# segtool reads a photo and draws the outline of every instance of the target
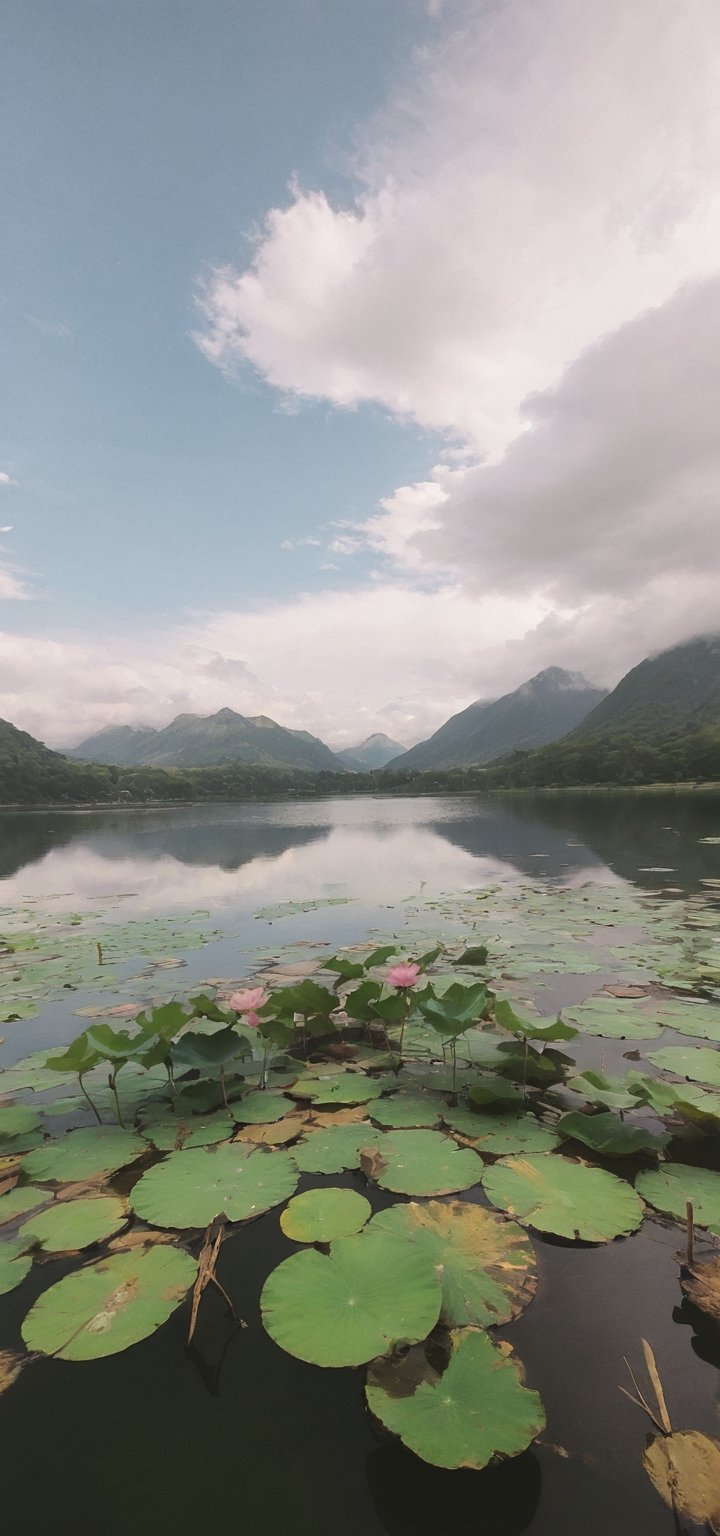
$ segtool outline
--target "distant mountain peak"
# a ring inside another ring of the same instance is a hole
[[[336,755],[341,765],[355,771],[369,771],[383,767],[404,751],[403,747],[383,733],[377,732],[369,736],[357,746],[339,751]]]

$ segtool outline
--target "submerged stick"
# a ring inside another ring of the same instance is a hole
[[[686,1228],[687,1234],[686,1257],[688,1267],[692,1267],[694,1260],[694,1215],[692,1201],[687,1201],[686,1208]]]

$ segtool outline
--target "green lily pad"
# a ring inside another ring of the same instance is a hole
[[[49,1252],[77,1251],[110,1237],[124,1225],[127,1219],[126,1203],[117,1196],[100,1196],[73,1200],[57,1200],[47,1209],[33,1216],[20,1227],[19,1236],[27,1245],[36,1243]]]
[[[41,1118],[37,1110],[31,1106],[22,1104],[1,1104],[0,1109],[0,1141],[10,1140],[17,1137],[24,1137],[29,1133],[35,1132],[41,1123]]]
[[[60,1073],[47,1068],[45,1064],[48,1056],[47,1049],[42,1049],[0,1071],[0,1095],[12,1095],[21,1091],[29,1090],[40,1092],[76,1081],[74,1072]]]
[[[650,1016],[642,1014],[633,1004],[620,999],[593,999],[587,1003],[564,1011],[566,1018],[579,1028],[583,1034],[604,1038],[643,1039],[656,1038],[662,1031],[661,1026]]]
[[[336,1238],[352,1235],[360,1230],[372,1215],[372,1209],[365,1197],[352,1190],[340,1188],[326,1188],[306,1191],[292,1198],[280,1217],[280,1224],[285,1235],[294,1241],[302,1243],[327,1243]]]
[[[383,1087],[379,1082],[360,1073],[346,1072],[325,1077],[310,1077],[302,1079],[295,1084],[292,1090],[293,1097],[312,1100],[317,1107],[344,1107],[368,1103],[380,1096]]]
[[[543,1152],[553,1150],[559,1143],[558,1136],[531,1114],[492,1114],[471,1110],[463,1105],[443,1112],[443,1122],[464,1137],[472,1139],[475,1148],[479,1153],[498,1157],[521,1152]]]
[[[670,1139],[669,1133],[653,1134],[644,1127],[632,1126],[610,1111],[590,1115],[577,1111],[571,1111],[561,1116],[557,1124],[558,1133],[564,1137],[579,1141],[599,1154],[608,1157],[622,1157],[647,1154],[657,1156],[662,1152]]]
[[[636,1230],[641,1224],[643,1213],[641,1201],[629,1185],[606,1171],[569,1161],[552,1153],[521,1157],[510,1157],[484,1169],[481,1180],[492,1203],[537,1230],[573,1240],[600,1243]]]
[[[376,1214],[368,1229],[386,1232],[422,1251],[439,1276],[443,1292],[441,1320],[447,1326],[479,1325],[485,1327],[507,1323],[521,1312],[533,1297],[537,1284],[535,1255],[529,1239],[518,1225],[481,1206],[458,1200],[444,1202],[432,1200],[422,1204],[412,1202],[393,1206]]]
[[[720,1236],[720,1173],[708,1169],[675,1163],[667,1163],[660,1169],[641,1173],[636,1180],[636,1191],[659,1212],[685,1222],[687,1201],[692,1203],[694,1223]]]
[[[683,1077],[695,1082],[720,1088],[720,1052],[706,1047],[678,1047],[670,1046],[650,1054],[647,1058],[656,1065],[678,1077]]]
[[[80,1361],[108,1356],[124,1350],[156,1331],[178,1306],[197,1277],[197,1262],[185,1251],[157,1243],[145,1249],[115,1255],[69,1274],[39,1297],[22,1323],[22,1335],[28,1349],[68,1360]]]
[[[29,1185],[16,1187],[0,1198],[0,1226],[6,1225],[32,1210],[44,1205],[54,1198],[50,1191]]]
[[[291,1154],[300,1173],[333,1174],[360,1167],[360,1149],[377,1147],[381,1139],[380,1133],[373,1126],[362,1124],[352,1124],[322,1128],[303,1138],[293,1149]]]
[[[373,1174],[380,1187],[396,1193],[425,1196],[448,1194],[468,1189],[479,1182],[483,1166],[475,1152],[468,1149],[461,1149],[454,1140],[438,1132],[430,1130],[399,1130],[384,1134],[376,1150],[378,1159]]]
[[[169,1111],[141,1125],[142,1134],[160,1151],[176,1151],[214,1144],[232,1138],[236,1129],[236,1123],[230,1114],[218,1112],[208,1117],[185,1116]]]
[[[28,1246],[19,1238],[0,1243],[0,1295],[4,1295],[21,1283],[29,1272],[33,1259],[22,1251]]]
[[[499,1077],[489,1076],[474,1079],[468,1089],[468,1096],[471,1102],[479,1108],[492,1104],[503,1104],[508,1111],[515,1109],[518,1114],[524,1109],[524,1096],[520,1087]]]
[[[131,1191],[130,1202],[137,1215],[150,1224],[164,1228],[204,1228],[216,1217],[224,1213],[229,1221],[243,1221],[260,1214],[283,1202],[294,1193],[297,1185],[297,1171],[290,1155],[283,1151],[270,1151],[243,1143],[225,1143],[214,1146],[173,1153],[145,1173]]]
[[[371,1413],[421,1459],[437,1467],[482,1469],[496,1456],[518,1456],[546,1426],[540,1394],[523,1386],[520,1365],[506,1350],[496,1347],[482,1330],[464,1329],[451,1332],[451,1356],[441,1376],[429,1362],[422,1345],[412,1350],[403,1358],[377,1361],[368,1372],[366,1396]]]
[[[61,1137],[25,1155],[22,1162],[23,1172],[33,1179],[57,1182],[72,1182],[106,1176],[131,1163],[147,1152],[147,1144],[138,1133],[120,1127],[98,1126],[67,1132]]]
[[[284,1094],[267,1089],[255,1089],[233,1102],[232,1115],[239,1124],[274,1124],[296,1107]]]
[[[670,1028],[685,1036],[713,1040],[720,1043],[720,1007],[712,1004],[689,1001],[681,1002],[670,1000],[660,1004],[654,1011],[654,1015],[665,1028]]]
[[[269,1275],[260,1298],[264,1327],[277,1344],[289,1353],[313,1364],[332,1367],[360,1365],[395,1346],[426,1337],[438,1320],[441,1301],[440,1282],[424,1255],[379,1231],[368,1230],[333,1242],[328,1255],[311,1248],[290,1256]]]
[[[627,1078],[607,1076],[599,1071],[587,1070],[567,1080],[565,1086],[574,1092],[583,1096],[587,1102],[601,1104],[610,1109],[624,1110],[634,1107],[638,1099],[629,1091]]]
[[[442,1101],[425,1094],[418,1094],[398,1092],[373,1104],[368,1112],[375,1123],[379,1126],[391,1129],[414,1128],[433,1128],[439,1124],[444,1105]]]

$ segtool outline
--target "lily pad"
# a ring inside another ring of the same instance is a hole
[[[106,1258],[67,1275],[38,1298],[22,1324],[22,1335],[28,1349],[75,1361],[94,1359],[118,1353],[155,1332],[179,1305],[196,1278],[197,1262],[182,1250],[159,1244]]]
[[[720,1254],[714,1253],[709,1259],[697,1260],[691,1265],[684,1266],[681,1275],[681,1284],[683,1292],[693,1304],[720,1323]]]
[[[235,1121],[242,1124],[271,1124],[279,1121],[294,1108],[289,1099],[282,1093],[266,1089],[256,1089],[233,1103],[232,1112]]]
[[[336,1075],[301,1079],[293,1086],[292,1093],[295,1098],[310,1099],[319,1107],[326,1106],[348,1106],[368,1103],[381,1095],[382,1087],[379,1082],[360,1073],[343,1072]]]
[[[481,1206],[458,1200],[445,1202],[431,1200],[422,1204],[412,1202],[393,1206],[376,1214],[369,1229],[387,1232],[423,1252],[438,1274],[443,1292],[441,1320],[447,1326],[477,1325],[485,1327],[507,1323],[521,1312],[533,1297],[537,1284],[535,1255],[529,1239],[518,1225]]]
[[[311,1248],[290,1256],[270,1274],[260,1298],[264,1326],[275,1342],[289,1353],[312,1364],[333,1367],[360,1365],[397,1345],[423,1339],[436,1324],[440,1311],[441,1289],[435,1272],[422,1253],[379,1231],[368,1230],[333,1242],[328,1255]]]
[[[610,1000],[592,999],[591,1002],[564,1011],[566,1018],[579,1028],[583,1034],[605,1038],[644,1039],[655,1038],[662,1032],[661,1027],[652,1017],[639,1011],[634,1004],[615,999]]]
[[[236,1128],[235,1120],[227,1113],[219,1113],[206,1117],[183,1116],[168,1111],[141,1126],[142,1134],[160,1151],[175,1151],[213,1144],[232,1138]]]
[[[0,1243],[0,1295],[6,1294],[22,1282],[30,1270],[32,1263],[32,1258],[23,1251],[28,1245],[19,1238]]]
[[[492,1203],[535,1229],[573,1240],[600,1243],[631,1232],[640,1226],[643,1215],[642,1203],[630,1185],[609,1173],[551,1154],[510,1157],[484,1169],[481,1180]]]
[[[630,1109],[636,1105],[637,1099],[629,1090],[627,1079],[622,1077],[610,1077],[598,1071],[587,1070],[567,1080],[566,1087],[576,1093],[583,1096],[587,1102],[603,1104],[606,1108],[621,1110]]]
[[[359,1231],[372,1215],[372,1208],[364,1196],[350,1189],[336,1188],[326,1188],[306,1191],[292,1198],[280,1217],[280,1224],[285,1235],[294,1241],[302,1243],[327,1243],[334,1239],[351,1235]]]
[[[703,1168],[677,1163],[667,1163],[660,1169],[641,1173],[636,1180],[636,1189],[643,1199],[663,1214],[671,1216],[683,1223],[686,1219],[687,1201],[692,1202],[694,1222],[720,1236],[720,1173]]]
[[[162,1162],[147,1171],[133,1188],[129,1201],[137,1215],[151,1224],[164,1228],[205,1228],[215,1217],[224,1214],[229,1221],[243,1221],[256,1216],[285,1201],[297,1188],[297,1171],[290,1155],[283,1151],[271,1151],[242,1143],[224,1143],[216,1146],[172,1153]]]
[[[322,1128],[303,1138],[292,1150],[292,1156],[300,1173],[333,1174],[360,1167],[360,1149],[377,1147],[381,1140],[381,1134],[373,1126],[353,1124]]]
[[[464,1106],[443,1111],[443,1121],[462,1136],[473,1140],[473,1145],[478,1152],[494,1156],[523,1152],[543,1152],[552,1150],[560,1143],[557,1135],[531,1114],[492,1114],[473,1111]]]
[[[599,1154],[608,1157],[622,1157],[640,1155],[658,1156],[664,1149],[670,1138],[669,1133],[654,1134],[643,1127],[630,1125],[609,1110],[590,1115],[574,1110],[561,1116],[557,1124],[558,1133],[564,1137],[579,1141]]]
[[[400,1092],[375,1102],[368,1112],[375,1123],[382,1127],[395,1129],[410,1128],[432,1128],[438,1126],[444,1106],[443,1102],[426,1094],[404,1093]]]
[[[720,1052],[706,1047],[680,1047],[670,1046],[650,1054],[647,1058],[656,1065],[678,1077],[683,1077],[695,1082],[720,1088]]]
[[[643,1466],[654,1486],[677,1520],[680,1515],[707,1530],[720,1530],[720,1442],[698,1431],[677,1431],[669,1435],[657,1436],[643,1452]]]
[[[118,1231],[128,1219],[125,1201],[115,1196],[100,1196],[73,1200],[57,1200],[47,1209],[33,1216],[23,1224],[18,1234],[26,1246],[37,1243],[48,1252],[60,1252],[77,1251],[106,1239]]]
[[[0,1142],[18,1137],[24,1137],[29,1133],[36,1131],[41,1122],[40,1117],[37,1110],[31,1106],[22,1104],[1,1104],[0,1109]]]
[[[50,1191],[27,1185],[14,1188],[0,1198],[0,1226],[6,1225],[32,1210],[47,1204],[49,1200],[54,1198]]]
[[[396,1193],[425,1196],[448,1194],[468,1189],[479,1182],[482,1170],[482,1163],[474,1151],[460,1148],[454,1140],[438,1132],[430,1130],[398,1130],[384,1135],[377,1148],[378,1158],[374,1171],[376,1182],[383,1188]]]
[[[120,1127],[98,1126],[85,1128],[65,1133],[62,1137],[26,1154],[22,1163],[23,1172],[33,1179],[57,1182],[72,1182],[106,1176],[131,1163],[147,1152],[147,1144],[138,1133]]]
[[[482,1469],[496,1456],[518,1456],[545,1427],[545,1415],[539,1394],[523,1385],[519,1363],[503,1348],[497,1348],[483,1330],[464,1329],[451,1332],[451,1357],[441,1376],[429,1362],[421,1345],[401,1359],[381,1360],[369,1369],[365,1397],[375,1417],[421,1459],[437,1467]]]

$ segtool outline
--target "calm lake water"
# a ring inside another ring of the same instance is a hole
[[[538,1294],[526,1312],[506,1330],[546,1406],[548,1425],[541,1443],[510,1463],[479,1474],[435,1471],[375,1431],[363,1407],[364,1372],[306,1367],[277,1348],[261,1327],[256,1300],[269,1270],[292,1250],[273,1211],[226,1242],[219,1273],[249,1326],[236,1331],[212,1298],[204,1304],[194,1352],[183,1351],[184,1312],[176,1313],[155,1337],[114,1358],[79,1365],[45,1360],[25,1372],[0,1402],[3,1531],[10,1536],[122,1536],[131,1529],[157,1536],[235,1529],[251,1536],[514,1536],[677,1536],[679,1529],[640,1468],[646,1421],[617,1389],[626,1383],[623,1355],[638,1361],[641,1335],[649,1338],[659,1357],[673,1423],[717,1435],[720,1330],[682,1300],[674,1258],[679,1232],[649,1219],[636,1236],[593,1249],[532,1236],[541,1273]],[[720,847],[699,840],[720,834],[720,799],[708,794],[598,794],[510,797],[366,798],[191,808],[0,814],[0,909],[56,913],[101,911],[115,921],[177,914],[220,931],[210,945],[183,955],[182,983],[252,971],[257,948],[308,940],[338,944],[360,942],[369,930],[392,931],[405,899],[505,884],[613,885],[691,894],[720,877]],[[77,1032],[83,994],[44,1007],[37,1018],[3,1026],[2,1065]],[[0,1348],[17,1348],[19,1323],[49,1279],[37,1262],[25,1283],[0,1301]],[[255,916],[275,903],[339,900],[347,903],[288,916]],[[596,978],[576,980],[576,997],[595,989]],[[54,1260],[53,1281],[76,1263]],[[359,1188],[359,1175],[347,1174],[333,1182]],[[394,1198],[374,1191],[376,1209]]]

